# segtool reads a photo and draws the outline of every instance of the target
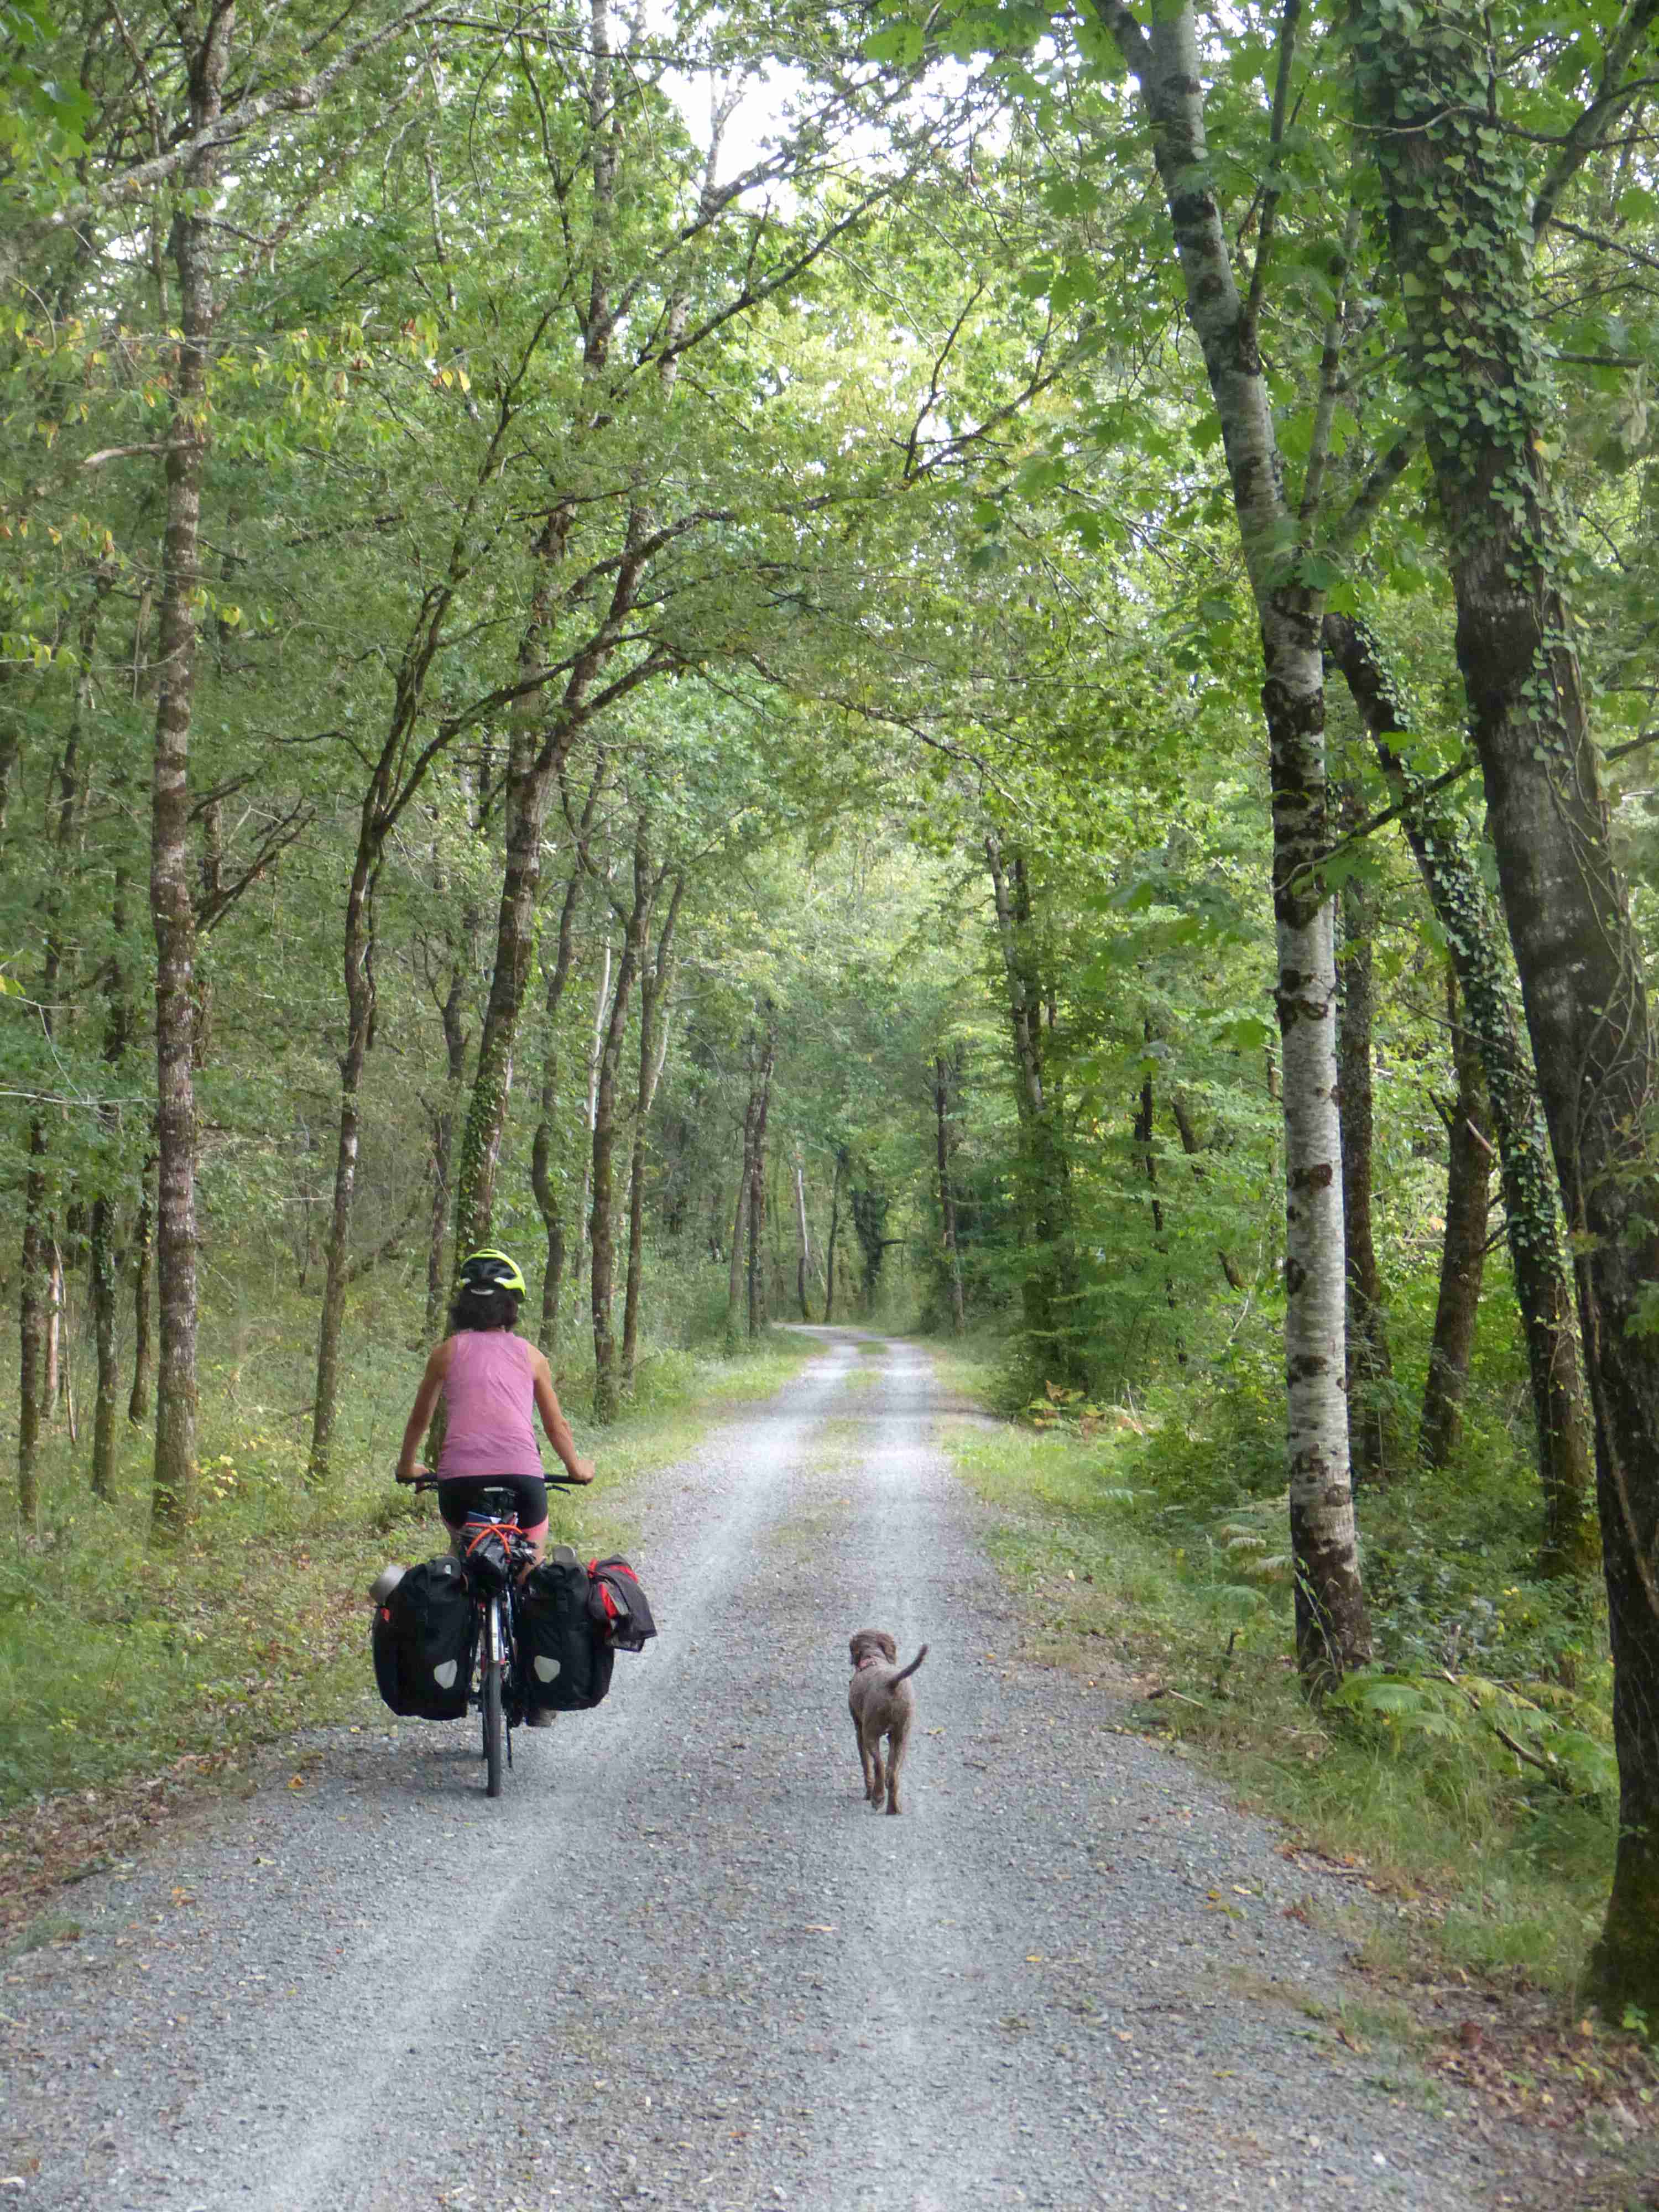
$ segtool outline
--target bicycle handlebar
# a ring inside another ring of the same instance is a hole
[[[419,1475],[406,1475],[398,1473],[393,1475],[398,1483],[412,1487],[417,1494],[424,1491],[438,1487],[440,1478],[429,1473]],[[548,1488],[587,1486],[579,1484],[569,1475],[548,1475],[542,1478]],[[472,1478],[464,1479],[477,1481],[488,1487],[489,1478]]]

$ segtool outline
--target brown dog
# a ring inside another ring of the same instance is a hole
[[[871,1805],[878,1808],[885,1793],[887,1814],[900,1814],[899,1774],[913,1713],[915,1698],[908,1680],[926,1658],[929,1647],[924,1643],[915,1658],[903,1669],[896,1668],[896,1647],[892,1637],[884,1631],[862,1628],[849,1638],[854,1670],[848,1700],[856,1733],[866,1797]],[[888,1740],[884,1772],[881,1748],[883,1736]]]

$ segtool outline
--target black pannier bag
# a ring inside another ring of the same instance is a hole
[[[589,1575],[568,1546],[555,1546],[527,1577],[518,1604],[519,1681],[529,1707],[556,1711],[586,1710],[601,1703],[610,1689],[615,1654],[599,1632],[589,1609]]]
[[[588,1604],[592,1619],[612,1648],[636,1653],[658,1632],[651,1610],[635,1570],[626,1559],[618,1556],[590,1562]]]
[[[472,1606],[457,1560],[447,1555],[410,1568],[374,1612],[371,1644],[377,1683],[385,1704],[397,1715],[437,1720],[464,1717],[467,1706],[472,1622]]]

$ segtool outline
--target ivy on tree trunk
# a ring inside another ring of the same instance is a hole
[[[1462,1000],[1462,1018],[1480,1051],[1498,1159],[1507,1242],[1527,1350],[1543,1502],[1540,1563],[1546,1574],[1580,1572],[1595,1567],[1598,1550],[1593,1503],[1589,1413],[1584,1401],[1570,1274],[1562,1242],[1556,1188],[1528,1048],[1516,1011],[1502,927],[1459,819],[1445,799],[1425,791],[1397,749],[1410,730],[1407,713],[1370,629],[1350,617],[1327,614],[1322,632],[1326,651],[1339,667],[1370,735],[1400,811],[1401,825],[1443,935]]]
[[[1449,541],[1457,648],[1539,1081],[1576,1262],[1585,1363],[1596,1420],[1598,1494],[1614,1676],[1613,1732],[1620,1778],[1619,1844],[1607,1919],[1589,1972],[1592,1990],[1608,2005],[1659,2003],[1659,1341],[1652,1321],[1659,1285],[1659,1179],[1648,1118],[1658,1075],[1638,939],[1613,846],[1609,811],[1572,639],[1565,544],[1539,430],[1553,401],[1534,293],[1532,208],[1522,147],[1502,131],[1485,15],[1467,0],[1449,0],[1403,37],[1388,0],[1354,0],[1350,23],[1357,107],[1376,163],[1407,326],[1407,358]]]

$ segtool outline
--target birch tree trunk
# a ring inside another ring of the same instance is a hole
[[[1613,1732],[1621,1784],[1613,1887],[1589,1983],[1604,2006],[1659,2003],[1659,1343],[1650,1322],[1659,1272],[1659,1166],[1649,1132],[1656,1068],[1641,950],[1620,869],[1564,593],[1568,562],[1539,433],[1552,393],[1534,292],[1529,184],[1516,147],[1490,120],[1501,111],[1482,14],[1467,0],[1447,0],[1407,40],[1373,0],[1354,0],[1352,18],[1357,110],[1376,161],[1407,325],[1407,357],[1449,539],[1457,646],[1533,1051],[1576,1261],[1585,1362],[1596,1419],[1598,1494],[1614,1676]]]
[[[1091,0],[1096,15],[1124,55],[1152,130],[1155,162],[1171,221],[1190,321],[1201,349],[1222,438],[1241,542],[1261,628],[1273,814],[1273,872],[1286,1181],[1285,1356],[1291,1547],[1295,1569],[1297,1662],[1304,1683],[1315,1697],[1371,1651],[1352,1506],[1346,1399],[1345,1283],[1335,1039],[1336,983],[1331,907],[1318,868],[1328,840],[1320,595],[1300,581],[1291,556],[1302,532],[1287,500],[1256,325],[1257,293],[1241,298],[1219,207],[1211,186],[1198,43],[1190,0],[1153,10],[1146,30],[1119,0]],[[1340,312],[1327,347],[1340,359]]]
[[[810,1322],[811,1316],[808,1295],[808,1279],[811,1261],[809,1232],[804,1182],[804,1167],[799,1146],[795,1152],[793,1165],[795,1197],[798,1250],[797,1270],[797,1296],[802,1323]]]
[[[208,441],[208,372],[216,312],[212,278],[211,218],[206,210],[218,164],[218,151],[210,144],[191,156],[185,169],[185,193],[173,216],[169,248],[178,279],[181,336],[175,355],[165,471],[167,502],[159,611],[159,685],[155,729],[150,898],[156,945],[157,1168],[155,1246],[160,1320],[152,1499],[154,1527],[161,1536],[177,1538],[193,1520],[197,1504],[197,1239],[194,1178],[197,1128],[193,1075],[196,1028],[191,992],[196,949],[195,912],[188,876],[191,806],[187,783],[198,639],[201,497]],[[213,10],[203,45],[191,56],[190,127],[194,137],[218,121],[235,19],[234,0]]]

